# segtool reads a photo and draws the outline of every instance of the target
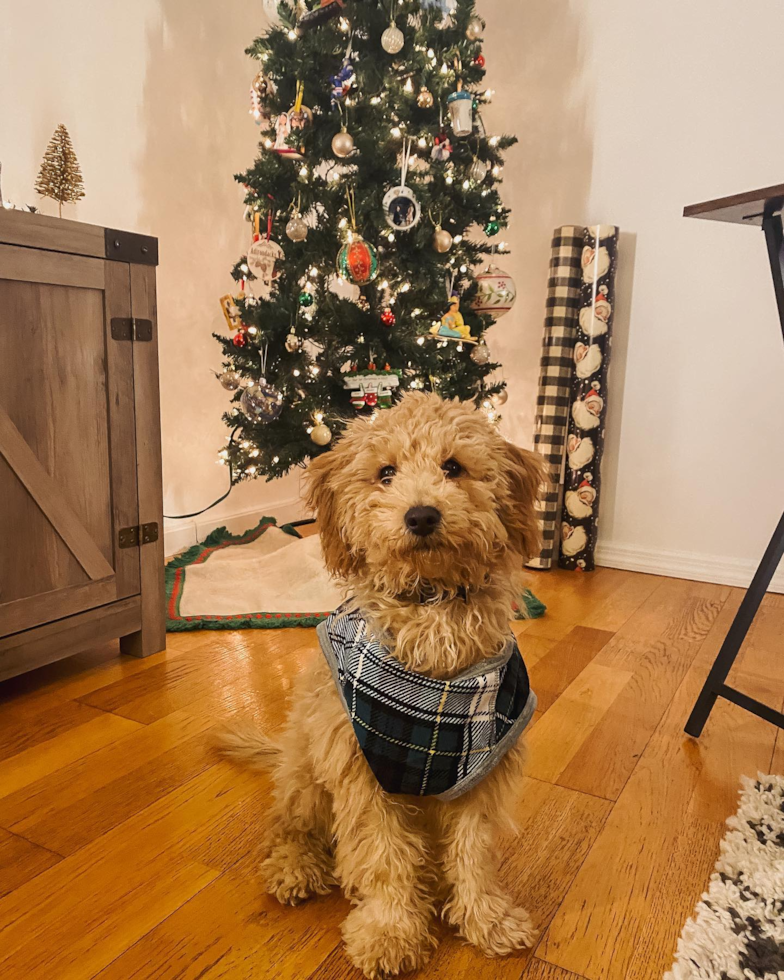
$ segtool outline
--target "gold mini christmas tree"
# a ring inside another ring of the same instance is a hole
[[[78,162],[66,127],[61,123],[56,129],[46,150],[35,186],[35,190],[44,197],[52,198],[58,202],[61,217],[63,203],[75,202],[85,196],[83,180]]]

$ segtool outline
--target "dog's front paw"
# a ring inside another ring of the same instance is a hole
[[[426,964],[437,943],[431,934],[427,917],[414,914],[399,907],[371,899],[365,899],[349,914],[342,927],[347,954],[352,963],[371,980],[393,976],[415,970]]]
[[[510,904],[494,917],[484,917],[470,916],[464,924],[461,931],[465,938],[488,957],[503,956],[519,949],[533,946],[539,937],[528,911]]]
[[[325,855],[317,854],[294,841],[284,841],[275,845],[267,858],[261,865],[261,873],[267,892],[273,895],[283,904],[295,905],[316,894],[327,894],[336,882],[329,868]]]

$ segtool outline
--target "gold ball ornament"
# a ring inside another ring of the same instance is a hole
[[[289,239],[296,242],[304,241],[307,237],[308,231],[308,225],[299,213],[295,213],[286,225],[286,234]]]
[[[320,423],[313,428],[310,434],[310,438],[316,445],[325,446],[331,441],[332,433],[328,426],[322,423]]]
[[[502,389],[502,390],[498,392],[491,396],[491,401],[495,407],[500,407],[504,405],[508,400],[508,393],[506,389]]]
[[[331,145],[333,154],[339,158],[345,158],[351,155],[354,151],[354,139],[346,130],[342,130],[333,137]]]
[[[300,346],[300,341],[298,336],[294,332],[290,332],[285,339],[285,347],[288,352],[296,352]]]
[[[453,236],[439,225],[435,229],[433,239],[433,248],[440,253],[444,253],[448,252],[452,245],[453,241]]]
[[[238,390],[242,383],[242,379],[238,372],[233,370],[225,370],[219,377],[219,381],[224,389],[231,392]]]
[[[391,24],[383,33],[381,39],[381,45],[385,52],[393,55],[399,53],[404,45],[405,39],[402,32],[395,24]]]
[[[482,36],[483,30],[483,25],[481,19],[475,16],[472,16],[467,25],[465,33],[467,38],[472,41],[476,41]]]
[[[490,352],[488,347],[483,342],[473,347],[470,356],[473,362],[479,365],[483,365],[488,363],[490,359]]]
[[[431,108],[434,104],[434,95],[424,86],[422,86],[417,97],[417,105],[421,108]]]

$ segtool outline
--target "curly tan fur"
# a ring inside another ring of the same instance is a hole
[[[370,627],[407,667],[444,679],[500,651],[508,635],[511,603],[520,593],[523,561],[538,551],[539,534],[534,504],[544,474],[540,457],[506,443],[480,411],[427,394],[409,393],[394,409],[352,422],[333,450],[313,460],[308,473],[309,499],[317,515],[325,558],[332,574],[346,581]],[[536,934],[529,914],[517,908],[496,880],[494,837],[503,824],[509,825],[525,756],[520,742],[482,782],[454,801],[393,796],[383,792],[365,761],[324,658],[316,658],[311,669],[299,677],[293,712],[272,755],[268,740],[242,733],[230,748],[234,758],[270,759],[275,772],[275,799],[267,857],[262,868],[266,886],[282,902],[295,903],[339,883],[355,905],[342,927],[347,953],[368,978],[390,976],[423,966],[436,944],[431,929],[436,910],[470,942],[492,957],[533,943]],[[443,518],[436,533],[419,539],[405,528],[404,516],[411,506],[436,506]],[[411,599],[425,583],[445,596],[436,604],[419,604]],[[462,466],[460,475],[448,477],[441,466],[451,458]],[[396,468],[389,485],[382,484],[379,472],[388,465]],[[465,588],[468,600],[456,596]]]

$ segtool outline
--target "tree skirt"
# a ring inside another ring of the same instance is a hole
[[[301,537],[291,525],[277,526],[275,518],[263,517],[258,526],[240,535],[232,535],[223,528],[215,529],[203,543],[192,547],[166,565],[167,629],[171,631],[210,629],[270,628],[316,625],[344,600],[344,594],[331,580],[325,568],[318,536]],[[545,606],[527,590],[514,612],[516,618],[536,618],[544,614]]]
[[[743,776],[740,806],[736,814],[727,820],[729,830],[721,843],[721,853],[707,891],[698,905],[694,917],[688,921],[678,942],[676,963],[664,980],[776,980],[784,977],[784,776],[759,776],[756,781]]]

